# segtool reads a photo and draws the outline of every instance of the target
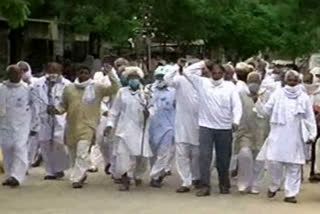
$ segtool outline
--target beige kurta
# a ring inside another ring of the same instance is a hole
[[[252,98],[248,96],[247,92],[244,91],[240,93],[241,102],[242,100],[243,112],[242,117],[240,122],[239,127],[235,134],[234,138],[234,142],[235,154],[239,153],[240,149],[244,147],[249,147],[255,156],[257,155],[261,148],[269,132],[268,119],[259,117],[255,110],[255,105]]]
[[[84,89],[78,88],[73,83],[65,88],[63,96],[63,102],[62,106],[67,114],[66,137],[66,141],[67,145],[71,145],[75,144],[81,140],[87,140],[91,142],[96,132],[96,129],[99,123],[100,119],[100,114],[101,102],[104,97],[112,95],[116,93],[118,89],[118,84],[113,82],[112,86],[106,87],[100,84],[95,84],[95,101],[89,104],[82,103],[82,97],[84,93]]]

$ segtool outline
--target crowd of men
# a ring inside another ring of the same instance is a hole
[[[143,176],[149,171],[150,187],[161,188],[165,178],[171,174],[174,158],[178,173],[181,179],[181,186],[176,189],[176,193],[186,193],[195,188],[199,197],[210,195],[212,166],[217,167],[220,194],[230,194],[230,177],[237,177],[237,189],[243,194],[259,194],[266,168],[271,178],[268,193],[269,198],[275,197],[280,188],[284,188],[285,202],[296,203],[303,177],[303,165],[311,160],[311,171],[309,181],[320,182],[320,170],[317,127],[320,117],[320,68],[314,68],[306,75],[302,75],[297,68],[268,62],[261,59],[249,62],[239,62],[234,66],[230,63],[222,65],[208,60],[188,60],[181,58],[174,64],[160,63],[153,73],[153,83],[145,84],[145,74],[141,68],[131,65],[125,58],[119,58],[112,65],[103,64],[94,73],[89,66],[82,65],[77,68],[77,77],[73,83],[63,76],[63,67],[57,63],[49,63],[44,76],[37,78],[33,77],[31,68],[27,62],[21,61],[14,65],[9,65],[6,71],[8,79],[0,84],[0,144],[3,155],[3,163],[6,179],[2,186],[17,187],[25,180],[31,166],[37,165],[34,161],[40,152],[45,166],[45,180],[53,180],[60,179],[65,176],[65,171],[70,169],[70,179],[73,188],[82,188],[89,172],[98,171],[99,157],[103,158],[106,174],[110,174],[121,191],[129,191],[131,185],[141,186]]]

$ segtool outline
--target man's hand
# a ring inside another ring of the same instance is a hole
[[[111,133],[112,128],[113,127],[109,126],[105,128],[104,132],[104,136],[109,136]]]
[[[255,104],[258,100],[259,96],[257,95],[252,95],[252,98]]]
[[[102,115],[105,117],[108,117],[109,112],[108,111],[105,111],[105,113],[104,111]]]
[[[33,131],[31,131],[30,133],[30,137],[31,135],[32,137],[37,135],[37,132]]]
[[[59,112],[54,106],[50,105],[49,105],[47,109],[47,113],[50,115],[54,115],[59,114]]]
[[[314,141],[310,140],[309,140],[305,143],[308,145],[310,145],[314,143]]]
[[[144,117],[145,119],[149,118],[150,114],[150,112],[146,109],[142,112],[144,113]]]
[[[232,129],[233,131],[237,131],[239,127],[240,126],[236,124],[232,124]]]

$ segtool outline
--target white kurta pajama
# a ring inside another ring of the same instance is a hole
[[[150,129],[149,127],[150,144],[152,151],[154,155],[151,159],[151,170],[150,175],[151,179],[158,180],[170,167],[170,162],[172,155],[172,149],[174,141],[174,130],[175,108],[175,90],[169,87],[161,88],[161,89],[156,87],[156,84],[151,86],[152,100],[153,110],[154,114],[150,119]]]
[[[104,162],[104,166],[111,165],[109,171],[111,174],[114,170],[115,164],[115,157],[113,154],[113,144],[114,138],[113,134],[106,137],[104,135],[104,131],[107,125],[107,120],[108,120],[107,116],[102,115],[106,112],[109,112],[110,107],[112,103],[113,97],[106,97],[102,100],[101,105],[101,116],[99,124],[96,131],[95,143],[96,144],[91,147],[90,160],[91,158],[92,167],[97,167],[100,162],[101,162],[102,158]],[[94,76],[94,81],[99,84],[103,84],[103,85],[107,86],[111,85],[110,79],[107,75],[105,76],[103,72],[96,72]],[[119,81],[120,81],[118,77],[114,71],[115,78]]]
[[[28,167],[28,147],[27,143],[30,131],[30,126],[32,111],[30,104],[31,104],[30,87],[23,83],[15,84],[4,82],[0,87],[0,144],[2,148],[3,160],[4,169],[7,177],[14,177],[20,184],[24,181]]]
[[[118,120],[118,123],[115,131],[115,135],[117,139],[115,148],[116,162],[115,177],[120,177],[126,173],[130,178],[141,179],[147,168],[147,159],[153,156],[149,143],[149,119],[144,119],[144,110],[151,108],[150,102],[144,93],[142,89],[140,89],[134,92],[128,87],[124,87],[119,90],[109,114],[107,126],[113,128]]]
[[[28,145],[28,155],[29,165],[33,164],[38,155],[40,155],[40,143],[38,139],[38,138],[37,134],[36,136],[29,136]],[[30,67],[29,65],[29,70],[27,76],[29,77],[25,80],[24,81],[32,88],[33,88],[35,84],[35,83],[40,79],[32,76],[32,72]]]
[[[304,147],[304,143],[308,140],[313,140],[316,136],[316,124],[311,102],[307,95],[299,89],[299,85],[297,85],[293,93],[291,88],[287,87],[279,89],[273,94],[271,95],[270,99],[263,108],[265,113],[270,115],[271,130],[267,140],[260,152],[257,159],[260,160],[267,160],[272,162],[269,168],[271,175],[272,182],[269,188],[270,191],[275,192],[281,187],[282,176],[277,175],[274,171],[280,171],[276,168],[285,168],[285,180],[284,185],[286,197],[293,197],[297,196],[300,190],[301,180],[301,166],[306,162]],[[308,130],[306,135],[303,129],[304,126]]]
[[[182,186],[187,187],[191,186],[193,180],[199,180],[200,175],[199,168],[199,136],[198,113],[198,103],[197,92],[195,88],[189,80],[184,76],[179,74],[179,69],[178,65],[175,65],[170,72],[165,75],[164,79],[168,84],[170,86],[176,89],[176,105],[175,128],[176,156],[177,169],[181,179],[182,179]]]
[[[35,83],[31,94],[33,98],[36,111],[36,114],[34,118],[32,118],[32,130],[38,133],[37,139],[40,143],[41,152],[45,163],[46,175],[53,176],[57,173],[68,169],[70,165],[70,161],[67,149],[64,143],[64,136],[66,121],[66,115],[60,115],[52,116],[47,113],[47,109],[49,105],[56,106],[61,102],[64,88],[71,82],[60,76],[58,80],[51,88],[51,94],[49,91],[49,85],[48,81],[46,77],[42,77]]]

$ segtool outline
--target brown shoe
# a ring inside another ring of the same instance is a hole
[[[80,189],[83,188],[83,184],[80,182],[76,182],[72,183],[72,188],[76,189]]]
[[[320,175],[318,174],[314,174],[316,175],[313,175],[309,177],[309,181],[312,183],[316,183],[320,182]]]
[[[127,175],[123,175],[121,179],[121,183],[119,187],[119,191],[129,191],[130,185],[130,180],[128,176]]]
[[[96,167],[92,167],[88,169],[87,172],[92,173],[97,173],[98,172],[98,168]]]
[[[154,179],[152,179],[150,183],[150,186],[156,188],[161,188],[162,184],[161,186],[161,182],[158,178],[158,180]]]
[[[79,181],[81,184],[84,184],[87,179],[87,175],[83,175],[85,176]]]
[[[290,203],[296,204],[297,202],[296,198],[294,197],[287,197],[283,200],[285,201],[283,202]]]
[[[267,194],[268,198],[274,198],[276,195],[277,191],[275,192],[273,192],[271,191],[269,189]]]
[[[228,187],[220,187],[220,194],[230,194],[230,191]]]
[[[200,189],[201,188],[201,184],[200,180],[194,180],[193,179],[192,184],[195,188],[196,189]]]
[[[185,193],[190,192],[190,188],[182,186],[180,187],[176,190],[176,193]]]
[[[203,197],[211,195],[210,194],[210,188],[208,187],[202,187],[196,194],[197,197]]]

